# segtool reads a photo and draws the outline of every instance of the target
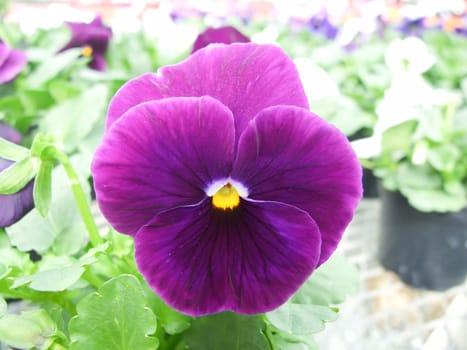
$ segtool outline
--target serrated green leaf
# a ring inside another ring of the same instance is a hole
[[[396,176],[397,184],[398,188],[404,188],[421,189],[419,190],[428,189],[434,189],[441,188],[442,184],[442,179],[439,173],[435,172],[434,169],[427,165],[420,165],[418,166],[407,163],[402,163],[397,169]]]
[[[356,267],[350,263],[347,259],[339,255],[334,254],[322,265],[318,268],[298,291],[291,297],[290,302],[297,304],[315,304],[325,306],[340,304],[349,296],[357,292],[359,285],[359,273]]]
[[[273,326],[285,332],[301,335],[311,334],[322,331],[325,327],[325,323],[328,322],[335,321],[338,316],[336,310],[326,306],[317,305],[297,304],[291,302],[287,302],[276,310],[269,312],[266,316]]]
[[[274,335],[273,340],[276,345],[278,350],[319,350],[318,346],[314,340],[311,336],[292,336],[288,333],[286,337],[283,332],[278,332],[278,334]]]
[[[456,212],[467,206],[467,199],[466,192],[464,191],[457,193],[448,193],[440,189],[423,189],[401,188],[400,191],[408,200],[411,206],[423,212]]]
[[[0,137],[0,158],[1,158],[14,161],[19,161],[23,159],[28,157],[30,154],[29,150],[26,148],[16,144],[8,141],[5,139]]]
[[[152,311],[146,306],[146,300],[144,292],[137,278],[132,275],[120,275],[104,283],[98,291],[87,296],[80,301],[77,306],[77,315],[71,319],[69,325],[70,337],[72,341],[70,345],[70,350],[155,350],[158,346],[158,339],[151,336],[156,331],[156,318]]]
[[[172,335],[181,333],[186,330],[190,327],[192,318],[186,315],[180,313],[170,307],[163,302],[153,291],[147,284],[144,284],[143,287],[145,289],[148,300],[148,304],[157,316],[158,320],[158,326],[163,328],[166,333]]]
[[[223,313],[197,318],[192,322],[192,326],[184,334],[184,338],[189,349],[194,350],[218,349],[221,350],[237,350],[241,349],[256,350],[269,350],[269,346],[266,338],[263,333],[265,329],[265,324],[260,316],[246,316],[237,314],[230,312],[223,312]]]
[[[0,172],[0,194],[8,195],[13,194],[19,191],[25,187],[34,177],[36,173],[37,163],[36,159],[29,157],[25,158],[12,164],[12,165]]]

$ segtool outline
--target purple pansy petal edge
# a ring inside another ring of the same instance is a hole
[[[235,28],[231,26],[224,26],[226,27],[214,28],[208,28],[203,32],[199,34],[195,41],[193,45],[192,53],[193,53],[205,47],[210,44],[219,43],[227,44],[238,43],[243,43],[250,42],[250,39]]]
[[[19,50],[13,49],[6,44],[0,40],[0,84],[8,83],[15,79],[18,74],[23,70],[27,63],[27,57],[25,53]]]
[[[0,227],[7,227],[13,224],[19,220],[25,215],[34,207],[33,192],[34,181],[32,181],[27,184],[25,188],[14,194],[8,195],[4,195],[0,194]],[[19,132],[3,122],[0,121],[0,137],[12,142],[17,143],[21,143],[21,135]],[[0,172],[13,164],[14,162],[0,158]]]
[[[200,50],[180,64],[164,68],[157,74],[146,74],[129,82],[116,94],[109,108],[106,132],[93,160],[92,167],[98,203],[104,215],[116,229],[135,237],[137,267],[153,289],[170,305],[182,312],[193,315],[202,315],[228,310],[246,314],[255,314],[272,310],[286,301],[321,263],[331,255],[350,221],[362,194],[361,167],[345,136],[334,127],[309,111],[304,92],[292,61],[277,46],[249,44],[212,45]]]

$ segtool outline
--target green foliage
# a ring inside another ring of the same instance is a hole
[[[156,330],[156,318],[154,314],[146,305],[144,291],[136,278],[131,275],[121,275],[106,282],[98,291],[87,296],[80,301],[77,306],[77,316],[71,319],[69,326],[71,341],[70,350],[132,350],[136,349],[143,350],[152,350],[158,347],[158,339],[151,336]]]
[[[359,275],[357,270],[347,260],[340,256],[334,255],[328,261],[315,271],[312,275],[298,291],[284,304],[277,309],[265,315],[266,321],[273,337],[279,339],[278,341],[285,344],[283,348],[292,350],[300,344],[306,344],[310,350],[317,347],[313,341],[312,334],[323,330],[327,322],[335,321],[338,316],[338,310],[335,305],[342,303],[347,296],[351,295],[357,291]]]
[[[374,170],[376,175],[383,179],[383,185],[387,190],[399,191],[406,197],[411,205],[420,211],[433,212],[453,212],[458,211],[467,206],[467,145],[465,141],[467,136],[467,127],[457,122],[458,106],[449,105],[442,108],[434,108],[427,112],[422,120],[410,120],[392,127],[384,132],[382,136],[382,148],[380,156],[371,160],[369,164]]]
[[[13,194],[19,191],[25,187],[34,177],[36,173],[37,169],[37,163],[35,159],[30,157],[26,157],[19,161],[14,163],[2,171],[0,173],[0,194],[6,195]]]
[[[54,252],[56,254],[74,254],[82,248],[85,240],[85,229],[78,212],[76,204],[65,173],[63,169],[59,167],[52,171],[53,185],[51,195],[51,200],[50,209],[44,218],[36,208],[25,216],[22,220],[11,226],[6,230],[12,244],[22,251],[34,250],[42,254],[48,251]],[[43,183],[39,183],[36,187],[46,185]],[[45,192],[48,188],[39,190]],[[82,182],[84,187],[86,183]]]
[[[184,339],[189,349],[196,350],[212,349],[213,350],[235,350],[240,349],[263,350],[268,350],[269,346],[266,338],[264,334],[266,327],[264,322],[260,316],[246,316],[228,312],[197,318],[193,322],[191,327],[185,334]]]

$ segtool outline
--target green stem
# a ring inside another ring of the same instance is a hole
[[[57,154],[57,158],[64,168],[69,179],[70,183],[75,199],[77,205],[81,216],[90,238],[91,244],[96,247],[103,243],[103,238],[99,235],[99,231],[87,201],[87,199],[79,180],[78,176],[66,154],[57,149],[56,150]]]
[[[274,340],[274,335],[273,335],[271,327],[266,322],[266,328],[264,332],[264,333],[269,344],[270,349],[273,350],[278,350],[278,349]]]

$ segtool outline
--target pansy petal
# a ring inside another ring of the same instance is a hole
[[[208,198],[198,206],[180,207],[160,214],[152,221],[138,232],[135,238],[135,252],[138,268],[152,288],[170,305],[182,312],[196,316],[229,310],[245,314],[255,314],[270,311],[282,304],[298,289],[314,270],[319,259],[321,242],[319,230],[315,222],[306,212],[285,204],[273,202],[242,201],[239,207],[231,211],[222,211],[213,208]]]
[[[12,48],[5,43],[0,39],[0,68],[9,56],[12,49]]]
[[[34,181],[31,181],[21,190],[15,194],[5,195],[0,194],[0,227],[7,227],[15,223],[30,211],[34,207],[33,192]],[[10,166],[13,162],[0,158],[0,172]]]
[[[0,84],[9,82],[15,78],[23,69],[27,62],[27,58],[25,53],[19,50],[11,50],[8,57],[3,63],[0,68]]]
[[[92,58],[91,62],[89,62],[89,67],[95,70],[100,71],[104,71],[106,68],[106,61],[104,55],[100,54],[94,54]]]
[[[21,141],[22,137],[20,133],[18,131],[2,121],[0,121],[0,138],[3,138],[11,142],[13,142],[19,144]]]
[[[229,44],[238,42],[250,42],[250,39],[244,35],[239,31],[235,28],[231,26],[224,26],[226,27],[214,28],[208,28],[203,32],[199,34],[195,41],[193,45],[192,53],[193,53],[206,46],[213,43],[220,43]]]
[[[208,95],[219,100],[233,112],[237,138],[250,120],[262,109],[276,105],[292,105],[308,108],[308,102],[297,72],[292,60],[279,47],[272,45],[259,45],[252,43],[237,43],[232,45],[214,44],[196,52],[181,63],[171,66],[164,67],[156,74],[145,74],[127,83],[119,90],[110,104],[107,119],[107,128],[130,108],[143,102],[174,96],[199,96]]]
[[[361,166],[346,137],[336,128],[317,116],[302,108],[286,106],[276,106],[262,111],[247,127],[239,139],[237,158],[234,163],[232,178],[248,185],[249,198],[257,200],[271,200],[290,204],[308,212],[318,225],[322,235],[322,248],[320,264],[327,260],[336,247],[346,227],[352,218],[356,207],[362,195]]]
[[[205,191],[208,185],[217,179],[227,177],[231,170],[234,143],[233,118],[231,112],[218,101],[206,96],[199,98],[174,98],[142,104],[128,111],[106,134],[94,157],[91,170],[94,180],[97,200],[104,215],[114,227],[118,231],[132,235],[159,212],[176,206],[196,203],[206,196]]]

